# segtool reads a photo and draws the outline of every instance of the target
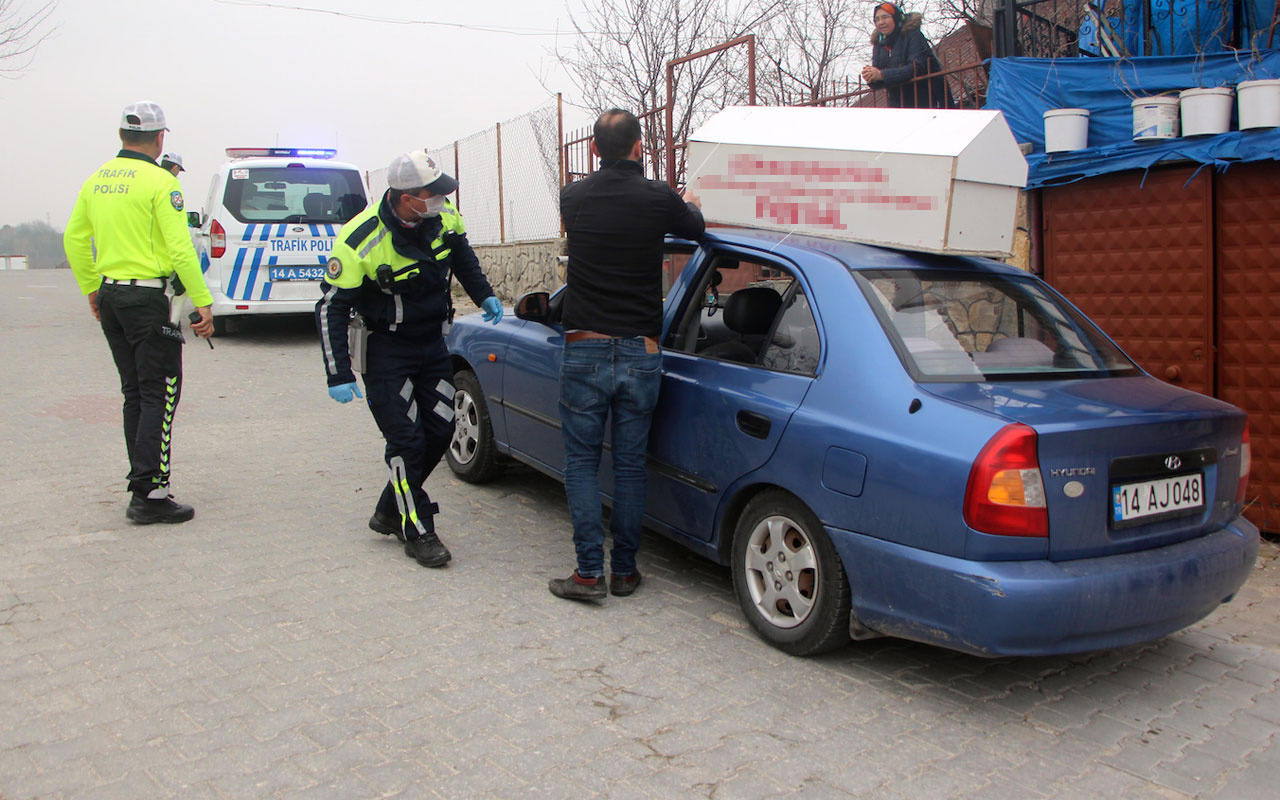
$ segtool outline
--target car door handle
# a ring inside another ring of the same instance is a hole
[[[763,415],[755,412],[740,410],[736,416],[738,428],[744,433],[757,439],[767,439],[771,429],[771,421]]]

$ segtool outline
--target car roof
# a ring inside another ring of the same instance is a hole
[[[835,258],[852,270],[947,268],[1026,276],[1029,272],[991,259],[972,256],[951,255],[905,250],[807,234],[792,234],[763,229],[732,227],[715,227],[707,229],[706,240],[764,250],[794,261],[800,260],[816,252]]]

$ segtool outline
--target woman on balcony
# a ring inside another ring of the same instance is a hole
[[[872,64],[863,67],[862,78],[872,89],[886,89],[889,107],[902,108],[944,108],[950,105],[944,79],[939,73],[942,67],[933,52],[931,44],[920,30],[924,15],[917,13],[906,14],[899,6],[886,2],[875,6],[873,17],[876,30],[872,35],[873,53]],[[928,79],[914,80],[928,75]]]

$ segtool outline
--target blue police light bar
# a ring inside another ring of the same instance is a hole
[[[337,153],[336,149],[300,148],[285,148],[271,147],[269,148],[227,148],[225,151],[228,157],[233,158],[268,157],[301,157],[323,159],[333,158]]]

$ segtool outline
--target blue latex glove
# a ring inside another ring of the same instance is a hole
[[[501,302],[495,296],[491,296],[482,301],[483,317],[483,321],[492,322],[495,326],[502,319],[504,312]]]
[[[350,402],[355,398],[363,398],[363,394],[356,382],[349,383],[328,387],[328,391],[331,398],[340,403],[346,403]]]

